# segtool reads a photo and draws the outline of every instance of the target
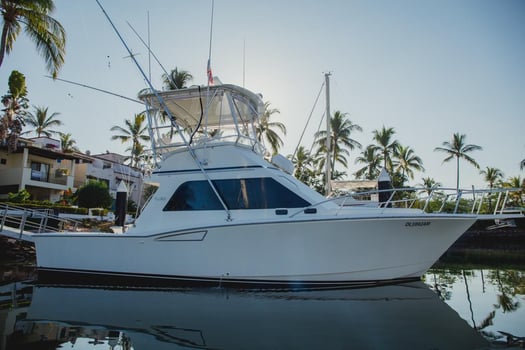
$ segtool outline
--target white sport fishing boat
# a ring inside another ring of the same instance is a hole
[[[39,233],[33,236],[40,279],[50,279],[54,277],[93,277],[114,282],[132,279],[146,283],[171,283],[179,281],[222,285],[241,284],[247,286],[324,287],[356,284],[363,285],[417,279],[477,220],[474,214],[429,214],[422,210],[371,206],[342,206],[322,196],[290,175],[283,157],[268,161],[264,148],[257,140],[255,128],[265,106],[260,96],[238,86],[221,84],[207,87],[193,87],[177,90],[143,94],[141,98],[146,104],[154,154],[160,161],[150,180],[159,187],[134,223],[123,234],[82,232]]]

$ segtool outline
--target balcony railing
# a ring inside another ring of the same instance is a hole
[[[68,174],[70,173],[63,170],[65,169],[56,169],[49,172],[45,172],[34,170],[29,167],[24,168],[24,173],[29,175],[29,179],[33,181],[37,181],[45,183],[49,183],[71,187],[73,183],[73,177]]]

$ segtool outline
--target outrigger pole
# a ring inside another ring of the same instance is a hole
[[[105,90],[91,86],[84,84],[75,82],[68,80],[57,78],[51,77],[53,76],[48,76],[46,75],[45,77],[55,80],[56,80],[83,87],[94,90],[100,92],[108,94],[121,98],[143,105],[145,103],[144,102],[115,93]]]

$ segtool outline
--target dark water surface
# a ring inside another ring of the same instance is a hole
[[[435,269],[426,274],[424,281],[363,289],[350,289],[319,291],[247,291],[217,288],[195,289],[145,289],[56,286],[37,286],[30,281],[6,282],[6,278],[16,279],[31,271],[20,269],[10,273],[8,267],[3,267],[4,282],[0,286],[0,349],[288,349],[482,349],[519,347],[524,341],[509,335],[525,337],[525,270],[493,269]]]

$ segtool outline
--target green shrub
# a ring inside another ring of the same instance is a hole
[[[16,193],[8,193],[8,201],[14,203],[21,203],[27,201],[28,201],[31,196],[31,194],[25,189],[23,189]]]
[[[79,188],[77,192],[77,202],[80,207],[89,208],[109,208],[112,203],[112,198],[110,194],[106,183],[102,181],[97,181],[91,180],[86,184]]]

